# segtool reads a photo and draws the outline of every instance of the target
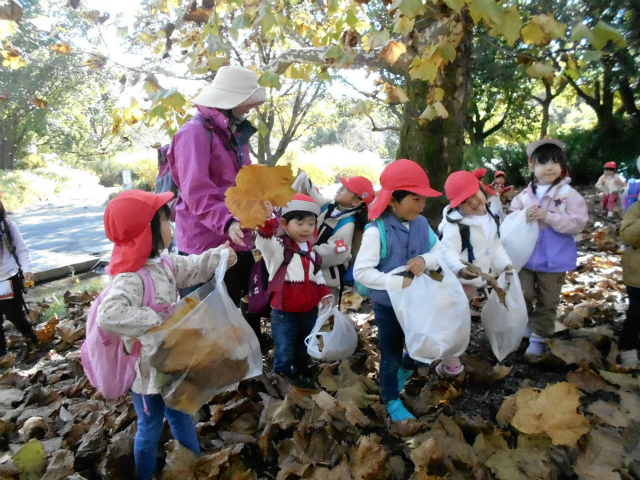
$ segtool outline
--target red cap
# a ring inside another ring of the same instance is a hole
[[[340,181],[346,189],[359,196],[363,201],[367,207],[372,203],[375,197],[375,193],[372,182],[368,179],[362,176],[354,176],[349,178],[338,177]]]
[[[152,235],[150,222],[157,211],[174,197],[173,192],[167,192],[156,194],[139,190],[128,190],[119,194],[108,204],[104,216],[104,223],[106,236],[115,243],[109,264],[109,273],[113,276],[121,273],[138,271],[146,262],[152,250]]]
[[[472,172],[474,176],[478,179],[479,179],[486,175],[487,171],[487,169],[485,168],[477,168]]]
[[[615,162],[611,161],[610,162],[606,162],[604,165],[604,168],[613,169],[617,169],[617,166]]]
[[[447,179],[444,186],[445,192],[452,208],[456,207],[475,194],[480,189],[480,182],[473,173],[466,171],[459,171],[451,174]]]
[[[399,159],[388,165],[383,171],[380,178],[381,189],[370,206],[368,216],[369,219],[376,219],[384,212],[388,205],[394,190],[406,190],[418,195],[429,197],[435,197],[443,194],[431,188],[428,177],[424,169],[412,160],[403,159]]]
[[[494,181],[497,177],[501,176],[505,176],[505,173],[502,171],[496,171],[494,177]]]

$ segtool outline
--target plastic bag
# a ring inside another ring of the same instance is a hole
[[[491,346],[492,350],[498,361],[502,361],[507,355],[518,348],[525,333],[528,321],[527,309],[520,282],[517,273],[509,275],[505,272],[501,274],[497,281],[500,288],[508,289],[505,300],[506,306],[501,303],[495,290],[490,294],[481,313],[481,321]]]
[[[341,313],[334,304],[333,306],[322,309],[310,334],[306,337],[305,342],[308,354],[314,358],[325,361],[333,361],[346,359],[352,355],[356,348],[358,339],[356,330],[352,322],[345,314]]]
[[[169,407],[191,414],[195,413],[214,395],[231,389],[243,379],[262,374],[262,358],[257,337],[227,293],[224,280],[229,250],[223,249],[220,256],[220,263],[213,278],[187,297],[176,304],[176,310],[187,313],[175,323],[175,317],[169,318],[169,327],[150,334],[158,348],[150,358],[150,363],[157,371],[155,382],[159,387],[165,402]]]
[[[539,230],[539,226],[537,221],[531,222],[526,222],[526,209],[513,212],[506,217],[500,226],[500,235],[503,246],[511,260],[513,268],[518,272],[527,263],[533,252],[537,241]]]
[[[470,312],[467,298],[458,279],[446,266],[442,265],[443,280],[439,282],[429,277],[427,273],[414,277],[411,286],[400,290],[387,289],[391,301],[398,320],[404,332],[407,351],[413,359],[427,363],[450,356],[457,356],[464,352],[470,340]],[[406,265],[393,270],[391,275],[406,271]]]

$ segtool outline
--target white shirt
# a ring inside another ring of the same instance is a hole
[[[6,220],[8,226],[12,237],[14,247],[23,272],[32,272],[32,267],[29,249],[23,239],[15,223],[8,220]],[[14,258],[8,249],[4,237],[2,240],[2,247],[0,250],[0,281],[9,279],[18,273],[18,266]]]

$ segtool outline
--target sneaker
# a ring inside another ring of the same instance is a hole
[[[528,346],[525,352],[525,355],[532,356],[541,356],[545,351],[545,342],[543,338],[535,334],[531,334]]]
[[[400,399],[396,399],[387,403],[386,408],[389,415],[392,421],[415,420],[415,417],[407,410],[403,404]]]
[[[464,370],[464,366],[460,362],[459,357],[455,356],[453,357],[448,357],[442,360],[442,361],[436,368],[436,372],[440,377],[447,378],[451,378],[456,377],[461,374]]]
[[[620,363],[623,367],[636,368],[640,362],[638,356],[638,352],[635,348],[631,350],[624,350],[620,351],[619,355],[620,359]]]
[[[413,374],[413,370],[406,370],[402,368],[400,368],[397,375],[398,381],[398,391],[401,392],[404,388],[407,381],[412,375]]]

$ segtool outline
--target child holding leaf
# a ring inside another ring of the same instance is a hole
[[[413,277],[439,268],[438,257],[434,250],[438,242],[436,234],[432,231],[427,220],[422,215],[428,197],[442,195],[430,187],[429,180],[424,170],[412,160],[401,159],[393,162],[384,169],[380,178],[382,188],[369,208],[368,218],[374,220],[380,218],[384,226],[387,254],[383,257],[381,253],[381,233],[378,229],[378,223],[373,223],[365,231],[360,249],[354,265],[354,279],[369,289],[369,294],[374,303],[375,321],[378,328],[378,335],[381,358],[380,365],[380,379],[382,390],[382,398],[392,421],[401,421],[415,418],[404,406],[399,395],[416,364],[405,361],[404,354],[405,335],[397,317],[387,290],[388,284],[392,284],[394,289],[399,290],[410,286]],[[391,270],[407,265],[407,276],[391,275]]]
[[[342,185],[336,193],[333,200],[324,197],[316,190],[306,174],[302,171],[294,184],[294,188],[301,193],[307,192],[320,207],[321,212],[318,221],[318,238],[313,248],[322,258],[322,269],[323,275],[335,298],[339,301],[344,285],[345,274],[352,260],[356,256],[367,220],[367,208],[374,201],[375,193],[372,182],[363,176],[355,176],[348,178],[338,177]]]
[[[214,249],[208,249],[200,255],[180,256],[164,256],[159,253],[170,245],[173,236],[167,203],[173,198],[173,193],[167,192],[156,195],[138,190],[129,190],[119,194],[107,206],[104,217],[105,231],[108,238],[115,243],[109,265],[109,273],[114,277],[109,291],[98,309],[97,322],[103,330],[121,335],[128,352],[132,351],[134,344],[139,341],[141,345],[140,354],[136,369],[136,377],[131,388],[131,395],[138,421],[138,425],[134,445],[134,454],[138,480],[151,480],[156,470],[158,444],[166,416],[174,437],[183,445],[199,455],[200,449],[193,421],[188,414],[167,407],[155,382],[156,370],[150,365],[150,358],[158,347],[151,338],[150,331],[164,323],[173,313],[172,305],[178,300],[178,289],[205,282],[212,277],[219,263],[221,250],[229,247],[228,243]],[[143,268],[148,272],[155,289],[156,308],[143,306],[143,280],[136,272]],[[228,264],[232,266],[236,259],[235,251],[230,250]]]
[[[273,294],[271,300],[271,326],[273,339],[275,344],[274,371],[292,379],[299,387],[313,388],[308,369],[309,356],[304,341],[314,327],[318,314],[318,305],[331,305],[334,300],[330,290],[326,284],[320,268],[322,258],[312,248],[316,233],[317,218],[321,210],[311,197],[301,194],[296,194],[281,211],[281,219],[272,215],[273,207],[269,201],[263,202],[270,214],[264,225],[258,228],[256,245],[263,255],[269,275],[269,285]],[[287,251],[293,254],[289,262],[285,264],[285,256]]]

